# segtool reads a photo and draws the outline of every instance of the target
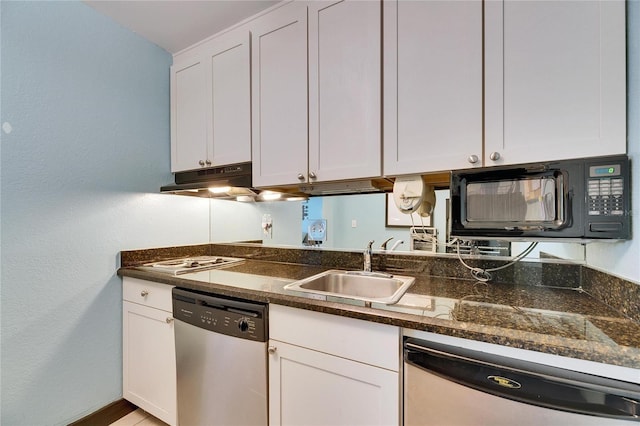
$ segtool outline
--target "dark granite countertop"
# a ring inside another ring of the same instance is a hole
[[[366,320],[435,333],[613,365],[640,369],[640,322],[594,297],[581,286],[548,286],[507,283],[483,283],[461,277],[447,278],[435,276],[426,271],[407,268],[401,274],[417,277],[415,282],[396,305],[373,304],[369,307],[360,301],[329,297],[325,300],[317,300],[304,293],[284,290],[286,284],[336,267],[335,263],[324,261],[307,264],[276,261],[268,256],[226,251],[219,254],[248,257],[245,262],[225,268],[174,276],[136,268],[142,258],[140,254],[123,256],[123,267],[118,271],[119,275],[153,281],[222,295],[278,304]],[[342,269],[354,269],[352,259],[348,259]],[[159,258],[147,255],[147,260]],[[255,260],[259,257],[268,260]]]

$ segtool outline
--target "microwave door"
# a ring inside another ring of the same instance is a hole
[[[461,196],[463,217],[461,218],[465,228],[470,229],[539,230],[559,229],[567,225],[566,203],[567,193],[563,173],[543,174],[538,174],[531,176],[520,176],[509,179],[491,180],[475,182],[468,182],[462,186]]]

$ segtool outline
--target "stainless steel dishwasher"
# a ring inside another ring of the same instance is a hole
[[[268,337],[267,304],[258,303],[215,296],[178,288],[173,288],[173,313],[175,320],[175,336],[177,371],[178,423],[182,426],[233,426],[266,425],[268,421],[267,378],[267,343]]]
[[[482,352],[409,338],[404,342],[404,413],[405,425],[535,425],[600,425],[630,425],[640,421],[640,385],[591,375]]]

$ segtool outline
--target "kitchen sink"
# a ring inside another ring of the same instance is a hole
[[[395,304],[413,283],[415,278],[407,276],[392,275],[383,273],[358,271],[328,270],[308,278],[291,283],[283,288],[289,290],[358,300],[369,302],[388,304]]]

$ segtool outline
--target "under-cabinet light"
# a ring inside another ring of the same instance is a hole
[[[245,195],[241,195],[236,197],[236,201],[241,202],[251,202],[255,201],[254,197]]]
[[[208,188],[211,193],[216,194],[220,194],[229,192],[232,189],[228,186],[223,186],[225,187],[210,187]]]
[[[260,197],[264,200],[276,200],[281,198],[282,194],[278,192],[268,191],[264,191],[260,193]]]

